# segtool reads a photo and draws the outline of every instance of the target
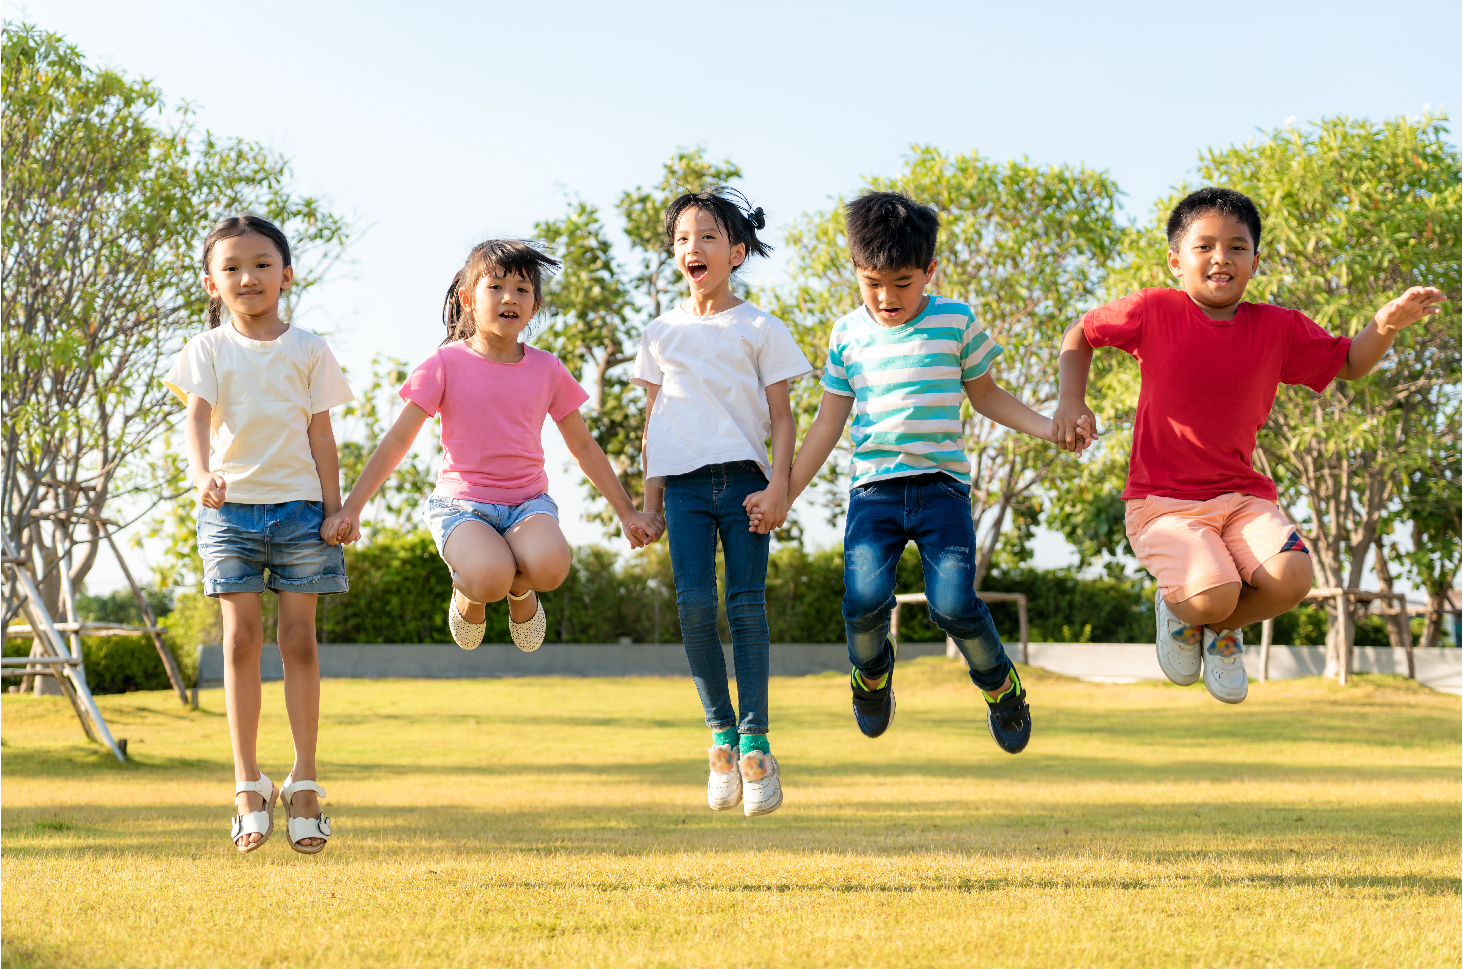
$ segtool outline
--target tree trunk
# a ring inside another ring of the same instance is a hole
[[[1430,592],[1428,609],[1422,642],[1424,649],[1438,646],[1440,641],[1442,628],[1445,617],[1446,591],[1439,593]]]
[[[1388,634],[1390,647],[1397,648],[1406,646],[1405,636],[1407,617],[1405,606],[1401,610],[1396,609],[1396,601],[1384,600],[1389,609],[1395,610],[1388,618]],[[1394,593],[1393,583],[1387,558],[1384,541],[1378,540],[1374,548],[1374,563],[1380,592]]]

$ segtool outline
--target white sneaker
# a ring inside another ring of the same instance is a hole
[[[467,621],[460,612],[456,604],[456,591],[451,596],[449,611],[449,628],[454,641],[464,650],[472,650],[481,644],[485,634],[486,624],[486,616],[483,622],[475,624]]]
[[[734,743],[709,747],[710,770],[707,789],[707,800],[711,809],[718,811],[730,810],[742,802],[742,780],[738,764],[739,749]]]
[[[760,751],[752,751],[741,756],[739,764],[742,784],[744,815],[748,817],[770,814],[781,806],[783,798],[778,767],[775,757],[769,753],[764,754]]]
[[[1246,699],[1248,690],[1248,678],[1243,659],[1243,646],[1241,630],[1228,630],[1218,634],[1206,629],[1206,646],[1204,651],[1203,672],[1206,687],[1211,696],[1223,702],[1234,704],[1241,703]]]
[[[519,601],[532,593],[536,597],[536,612],[530,619],[522,623],[513,621],[510,614],[509,628],[511,637],[516,646],[523,652],[534,652],[544,643],[546,632],[546,617],[541,598],[531,591],[519,596],[508,593],[509,599]]]
[[[1176,618],[1160,593],[1155,593],[1155,612],[1157,619],[1157,658],[1161,669],[1170,680],[1178,685],[1187,686],[1196,682],[1201,674],[1204,627],[1187,625]]]

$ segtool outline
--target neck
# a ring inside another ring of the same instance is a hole
[[[496,362],[513,363],[522,360],[525,354],[523,344],[519,343],[516,335],[508,336],[477,330],[466,342],[470,349],[486,359]]]
[[[720,285],[713,290],[700,293],[693,289],[690,297],[681,307],[693,316],[708,316],[724,312],[744,302],[732,294],[728,280],[724,280]]]
[[[278,338],[289,328],[289,324],[282,321],[276,310],[267,314],[253,315],[231,313],[231,323],[237,332],[247,338],[259,341],[270,341]]]
[[[1230,321],[1236,316],[1240,300],[1226,306],[1212,306],[1190,296],[1192,302],[1209,318],[1216,321]]]

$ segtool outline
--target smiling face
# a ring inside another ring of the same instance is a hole
[[[673,251],[676,264],[696,295],[701,296],[715,293],[727,285],[732,271],[743,263],[746,256],[746,244],[731,245],[727,236],[710,211],[693,207],[682,212],[677,221],[673,239]]]
[[[293,268],[285,265],[281,254],[267,237],[253,232],[235,237],[219,240],[210,253],[208,271],[204,278],[204,285],[209,294],[220,298],[235,318],[261,318],[276,314],[280,293],[292,283]]]
[[[924,289],[933,276],[939,260],[934,260],[923,270],[911,267],[879,271],[857,267],[856,272],[863,301],[870,315],[884,326],[897,327],[915,318],[924,307]]]
[[[504,275],[495,271],[482,276],[472,291],[463,290],[459,295],[464,305],[473,315],[477,334],[495,336],[509,340],[516,340],[519,334],[528,324],[537,310],[532,281],[518,274]]]
[[[1178,276],[1185,291],[1204,312],[1215,319],[1232,319],[1249,281],[1258,269],[1258,256],[1250,231],[1242,221],[1234,216],[1209,213],[1194,219],[1175,251],[1168,252],[1168,266]]]

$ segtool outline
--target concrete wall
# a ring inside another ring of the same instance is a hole
[[[321,675],[328,678],[459,678],[525,676],[688,676],[690,670],[681,644],[546,644],[534,653],[524,654],[511,644],[485,644],[470,652],[451,644],[326,644],[319,647]],[[1031,643],[1028,650],[1031,665],[1066,675],[1099,682],[1126,682],[1163,678],[1152,645]],[[843,644],[773,644],[771,654],[772,675],[793,676],[846,671],[850,668]],[[1463,649],[1416,649],[1418,681],[1434,689],[1463,694]],[[1269,675],[1273,680],[1320,675],[1324,667],[1324,647],[1272,647]],[[1353,667],[1359,672],[1406,673],[1405,652],[1399,648],[1356,648]],[[223,675],[222,648],[217,646],[198,646],[200,686],[220,686]],[[277,647],[265,645],[260,666],[265,680],[282,680],[282,665]],[[945,653],[944,643],[905,643],[898,649],[901,659]],[[1259,678],[1259,647],[1247,647],[1246,661],[1252,681]],[[725,654],[728,671],[734,669],[729,647]],[[1020,645],[1008,646],[1016,656]]]

